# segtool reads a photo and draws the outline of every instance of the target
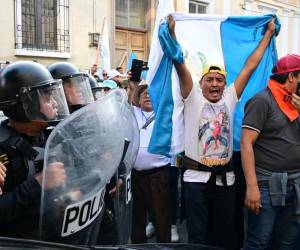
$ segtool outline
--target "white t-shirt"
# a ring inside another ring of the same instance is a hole
[[[215,103],[209,102],[203,95],[199,85],[194,85],[192,90],[188,97],[184,101],[184,112],[185,134],[185,152],[186,156],[207,166],[214,165],[225,164],[229,162],[232,156],[233,141],[233,137],[232,133],[233,129],[233,118],[235,107],[238,101],[238,100],[234,84],[225,89],[223,95],[222,99]],[[211,175],[211,172],[192,170],[187,170],[184,174],[184,182],[199,182],[206,183],[209,179]],[[233,171],[227,173],[227,185],[234,185],[235,177]],[[223,185],[220,176],[217,176],[216,181],[216,185]]]
[[[148,125],[146,129],[142,129],[143,126],[153,113],[154,112],[145,112],[143,111],[139,108],[134,106],[134,111],[140,131],[140,145],[137,157],[134,165],[134,169],[139,170],[146,170],[164,166],[170,163],[170,158],[167,157],[162,155],[152,154],[147,152],[148,148],[155,121],[155,120]]]

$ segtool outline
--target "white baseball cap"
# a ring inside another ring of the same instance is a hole
[[[117,76],[124,77],[127,75],[123,74],[122,74],[118,71],[114,69],[112,71],[111,69],[108,73],[108,77],[110,77],[107,79],[112,79]]]

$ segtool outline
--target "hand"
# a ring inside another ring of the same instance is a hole
[[[259,214],[261,207],[262,209],[261,200],[261,195],[258,186],[253,186],[255,187],[247,187],[245,198],[245,206],[251,211],[256,214]]]
[[[109,189],[109,194],[112,195],[116,194],[117,190],[117,187],[120,191],[122,184],[123,186],[123,183],[122,179],[118,179],[118,183],[115,187],[110,190]]]
[[[175,30],[175,21],[173,16],[171,15],[168,16],[169,26],[169,31],[171,35],[174,39],[176,39]]]
[[[134,90],[135,90],[137,85],[138,85],[136,82],[130,81],[128,83],[128,91],[134,92]]]
[[[3,188],[6,176],[6,170],[7,170],[5,166],[4,166],[2,162],[0,162],[0,191],[2,186]]]
[[[291,102],[295,108],[296,108],[299,113],[300,113],[300,97],[297,95],[293,93],[292,95],[292,99]]]
[[[127,72],[127,77],[129,85],[131,84],[131,86],[134,90],[136,85],[137,86],[142,80],[142,79],[141,77],[139,81],[133,81],[131,80],[132,74],[132,72],[130,71]]]
[[[46,190],[62,186],[65,183],[66,175],[64,167],[64,164],[61,162],[55,162],[50,164],[49,164],[45,171],[46,171],[46,177],[47,175],[46,183],[44,183],[42,173],[39,174],[35,177],[38,182],[42,187],[43,183]]]
[[[271,21],[268,23],[267,30],[268,31],[272,34],[274,34],[274,33],[276,30],[276,26],[275,22],[276,18],[274,16]]]

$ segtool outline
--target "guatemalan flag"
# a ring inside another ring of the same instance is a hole
[[[194,84],[198,84],[202,74],[202,70],[206,65],[215,64],[222,66],[226,69],[227,75],[226,80],[228,85],[232,84],[238,75],[250,54],[255,50],[263,36],[265,30],[269,21],[272,19],[273,15],[253,16],[219,16],[173,13],[174,18],[176,22],[175,31],[177,39],[181,47],[169,38],[168,24],[166,20],[162,20],[159,28],[154,35],[161,41],[152,44],[150,54],[155,55],[155,60],[149,60],[149,69],[147,81],[150,86],[150,95],[155,113],[155,124],[148,151],[152,153],[167,155],[171,155],[184,151],[183,101],[181,96],[177,74],[172,62],[172,58],[180,62],[184,60],[192,75]],[[252,96],[266,87],[270,76],[273,65],[277,62],[277,54],[275,42],[275,38],[273,37],[260,63],[252,75],[236,108],[233,132],[234,130],[234,150],[239,150],[240,146],[241,125],[244,114],[244,105]],[[278,34],[280,27],[279,20],[276,18],[276,34]]]

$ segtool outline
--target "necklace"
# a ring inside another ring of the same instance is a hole
[[[150,119],[153,119],[154,113],[154,111],[152,111],[147,117],[146,114],[141,110],[142,117],[142,121],[143,127],[142,125],[142,129],[146,129],[149,124],[150,124],[152,120]],[[143,119],[144,121],[145,119],[145,123],[143,124]]]
[[[209,102],[209,106],[211,110],[212,110],[214,115],[216,116],[216,111],[212,104],[210,103]]]

